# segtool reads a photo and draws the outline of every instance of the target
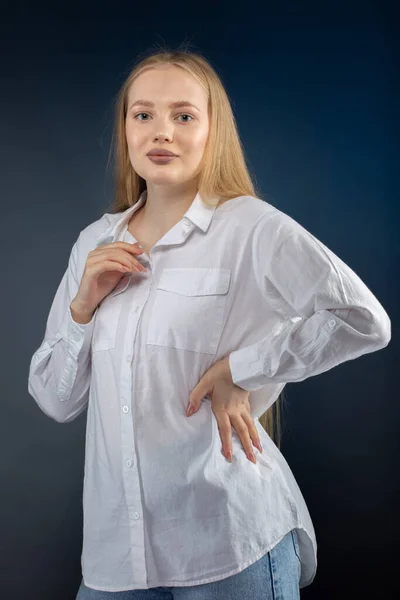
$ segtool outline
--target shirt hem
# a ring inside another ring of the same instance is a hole
[[[302,529],[309,535],[307,530],[301,523],[291,527],[287,531],[271,544],[265,548],[253,558],[229,571],[215,575],[211,575],[198,579],[188,581],[170,580],[165,582],[155,581],[147,581],[147,587],[131,587],[137,584],[132,584],[128,586],[116,588],[104,587],[99,587],[89,583],[83,578],[85,586],[89,587],[98,591],[106,591],[110,592],[125,591],[131,591],[141,589],[148,589],[158,587],[187,587],[215,582],[219,581],[239,573],[259,560],[279,543],[287,533],[293,529],[298,528]],[[314,580],[316,573],[316,560],[315,558],[312,574],[306,579],[301,580],[299,584],[299,589],[309,586]]]

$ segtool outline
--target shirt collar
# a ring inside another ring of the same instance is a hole
[[[145,202],[147,198],[147,190],[144,190],[135,204],[130,207],[121,213],[111,215],[112,221],[108,227],[96,237],[97,247],[108,243],[112,243],[117,240],[119,235],[128,222],[133,213],[139,209]],[[198,191],[192,203],[184,215],[182,220],[189,220],[204,232],[208,230],[217,206],[208,207],[203,201]]]

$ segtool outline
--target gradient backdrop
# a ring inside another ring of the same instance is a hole
[[[174,48],[185,42],[209,59],[218,72],[230,97],[250,169],[267,200],[300,222],[349,265],[376,295],[392,319],[393,338],[388,348],[346,363],[298,384],[287,384],[285,422],[282,450],[297,479],[311,513],[318,540],[318,571],[313,584],[300,592],[303,599],[330,600],[395,598],[398,578],[399,544],[395,492],[398,485],[399,394],[396,367],[398,363],[399,220],[389,176],[395,164],[394,129],[395,117],[396,19],[381,3],[281,3],[231,4],[227,2],[175,4],[127,3],[39,4],[3,2],[1,24],[1,257],[1,391],[0,598],[6,600],[74,600],[81,578],[82,496],[86,412],[66,427],[46,418],[26,389],[31,356],[41,343],[50,306],[78,232],[105,213],[112,196],[112,171],[107,167],[115,95],[138,54],[157,44]]]

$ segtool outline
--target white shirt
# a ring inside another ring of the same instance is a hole
[[[292,218],[260,198],[239,196],[215,209],[203,205],[199,192],[182,219],[163,236],[147,254],[137,256],[150,271],[146,273],[127,273],[99,306],[89,324],[74,323],[69,306],[77,291],[89,250],[114,241],[137,242],[127,230],[128,218],[146,201],[145,191],[136,204],[119,214],[105,214],[80,232],[52,304],[43,341],[31,359],[28,389],[42,411],[57,422],[69,423],[88,407],[84,469],[82,571],[85,585],[97,590],[118,591],[164,586],[188,586],[220,580],[244,570],[275,546],[288,531],[297,528],[301,566],[300,588],[309,585],[316,575],[317,547],[314,529],[305,501],[285,458],[257,420],[277,398],[287,382],[298,382],[326,371],[339,364],[387,346],[391,337],[391,321],[382,306],[353,270]],[[208,368],[228,355],[234,383],[250,392],[251,411],[263,448],[262,454],[254,447],[257,464],[248,461],[238,435],[232,426],[233,463],[229,463],[221,452],[222,443],[209,397],[205,397],[197,413],[190,417],[185,416],[191,392]]]

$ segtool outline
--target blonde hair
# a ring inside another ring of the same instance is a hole
[[[125,132],[125,123],[127,111],[128,93],[133,82],[142,73],[159,65],[169,64],[180,68],[193,76],[207,92],[208,100],[209,132],[200,167],[197,187],[203,201],[209,206],[219,205],[236,197],[246,195],[261,198],[261,194],[254,185],[247,166],[230,101],[219,76],[207,60],[198,53],[181,50],[171,50],[160,48],[140,55],[122,85],[116,99],[114,111],[114,126],[111,149],[115,151],[114,170],[114,197],[108,212],[115,213],[124,211],[135,203],[146,188],[146,181],[133,170],[129,157]],[[281,441],[281,403],[283,391],[276,401],[258,420],[279,448]]]

